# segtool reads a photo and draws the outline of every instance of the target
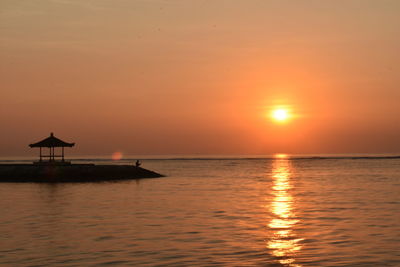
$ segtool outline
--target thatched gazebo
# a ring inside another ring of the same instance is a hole
[[[61,162],[65,162],[64,157],[64,147],[72,147],[76,144],[74,143],[68,143],[61,140],[55,137],[53,133],[51,133],[50,136],[44,139],[43,140],[33,144],[28,145],[32,148],[37,147],[39,147],[40,151],[39,158],[39,162],[43,162],[43,158],[44,159],[48,158],[48,161],[46,159],[45,162],[55,162],[56,162],[56,158],[61,158]],[[42,148],[45,147],[49,148],[49,154],[46,155],[42,154]],[[57,147],[61,147],[61,155],[56,155],[55,152],[55,148]]]

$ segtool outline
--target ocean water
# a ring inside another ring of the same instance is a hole
[[[306,158],[277,157],[273,158],[154,159],[143,160],[143,167],[165,174],[164,178],[99,183],[65,184],[32,184],[0,183],[0,266],[245,266],[400,266],[400,158],[352,157]],[[106,163],[106,160],[85,160],[89,162]],[[118,165],[126,161],[113,162]]]

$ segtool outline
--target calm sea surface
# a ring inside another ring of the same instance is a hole
[[[72,184],[22,184],[0,183],[0,265],[9,266],[98,266],[119,265],[142,266],[388,266],[400,266],[400,159],[346,158],[304,159],[276,158],[272,159],[206,159],[144,160],[142,166],[169,176],[162,178],[115,182]]]

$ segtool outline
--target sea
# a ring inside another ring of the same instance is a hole
[[[400,266],[400,157],[391,155],[282,155],[265,156],[167,156],[140,158],[143,167],[167,175],[161,178],[92,183],[37,184],[33,183],[0,183],[0,266],[7,266],[297,266]],[[105,158],[73,158],[74,163],[119,164],[134,164],[138,157],[127,157],[117,161]],[[0,163],[24,162],[24,160],[3,160]]]

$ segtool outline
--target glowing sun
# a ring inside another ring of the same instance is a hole
[[[289,112],[287,109],[279,108],[274,110],[273,110],[271,114],[272,119],[273,119],[278,122],[283,122],[287,121],[290,117],[290,113]]]

